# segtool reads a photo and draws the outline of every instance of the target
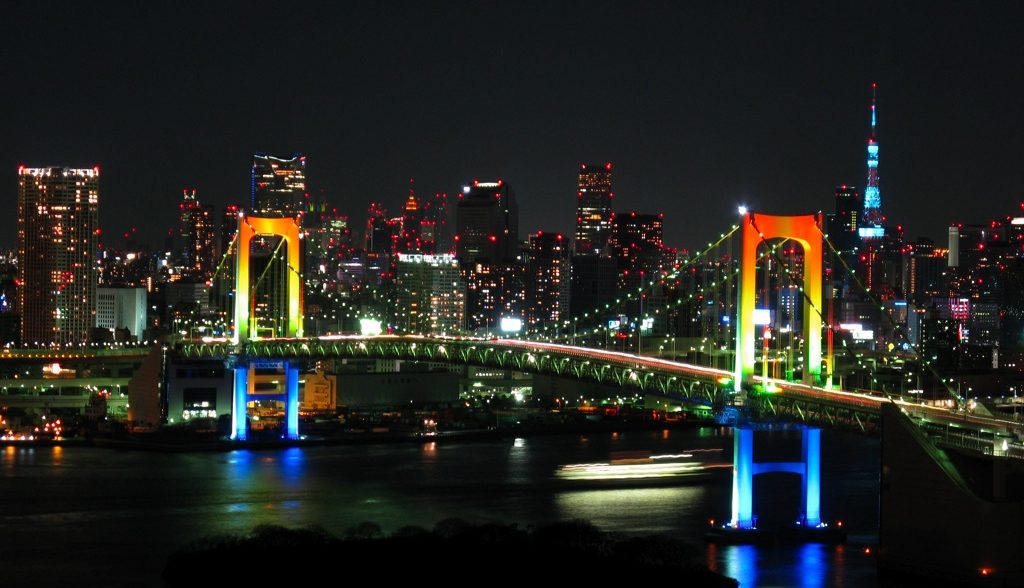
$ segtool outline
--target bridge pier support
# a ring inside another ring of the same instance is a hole
[[[233,376],[234,382],[233,391],[231,440],[245,441],[247,437],[247,411],[248,389],[248,380],[249,370],[248,366],[236,366],[233,370]]]
[[[293,440],[299,438],[298,415],[299,417],[298,386],[298,368],[289,362],[284,362],[285,380],[286,385],[285,396],[285,438]]]
[[[734,430],[734,461],[732,507],[732,514],[731,523],[734,528],[754,528],[752,507],[753,491],[753,429],[737,427]]]
[[[754,462],[754,429],[749,426],[734,427],[734,458],[732,512],[729,526],[735,529],[752,529],[756,528],[752,505],[753,501],[753,479],[755,475],[776,472],[783,472],[801,475],[802,484],[801,524],[810,528],[818,527],[821,523],[820,500],[820,429],[811,427],[801,427],[802,435],[802,462]]]
[[[821,429],[808,427],[802,430],[802,456],[804,465],[803,486],[803,514],[804,524],[808,527],[816,527],[821,523],[820,500],[820,447]]]

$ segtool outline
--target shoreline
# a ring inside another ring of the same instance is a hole
[[[156,433],[119,437],[102,437],[35,440],[30,441],[11,440],[0,442],[3,447],[24,448],[59,447],[87,447],[180,453],[209,452],[226,452],[238,450],[276,450],[304,447],[469,441],[489,441],[566,434],[601,434],[631,431],[686,430],[715,425],[715,421],[691,421],[680,423],[640,423],[636,422],[596,423],[514,428],[500,428],[446,431],[430,435],[420,433],[390,432],[383,433],[345,432],[337,435],[309,437],[298,439],[253,439],[237,442],[226,438],[207,438],[169,437]]]

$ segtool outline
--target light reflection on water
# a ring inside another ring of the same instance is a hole
[[[586,485],[582,488],[553,477],[559,465],[609,461],[615,453],[643,451],[660,454],[729,447],[729,439],[715,429],[683,430],[533,437],[474,443],[431,441],[423,444],[296,448],[280,451],[241,450],[224,453],[164,454],[84,448],[45,449],[9,448],[0,451],[0,475],[5,495],[0,504],[0,528],[21,539],[19,547],[5,555],[16,556],[25,579],[34,573],[101,571],[111,552],[124,554],[119,572],[126,578],[154,578],[171,551],[200,536],[223,533],[246,533],[259,523],[298,527],[318,524],[337,534],[363,521],[374,521],[389,532],[410,524],[429,528],[444,518],[457,517],[476,523],[492,521],[528,525],[567,519],[586,519],[605,530],[620,533],[665,533],[705,549],[701,539],[709,518],[727,514],[731,484],[726,470],[712,472],[708,479],[685,485],[635,487]],[[708,548],[708,562],[724,574],[739,578],[745,585],[808,586],[873,586],[873,568],[858,551],[816,546],[765,549],[721,546]],[[853,525],[858,514],[877,505],[877,447],[857,438],[845,444],[833,441],[823,473],[829,505],[854,511],[835,513]],[[860,534],[872,534],[874,519],[861,517]]]
[[[562,492],[554,496],[559,520],[584,519],[603,529],[618,530],[639,533],[657,533],[673,531],[677,526],[677,518],[684,512],[691,510],[694,505],[704,504],[705,486],[676,486],[668,487],[616,489],[610,488]]]
[[[809,544],[782,546],[748,545],[731,545],[709,546],[708,566],[717,571],[738,580],[741,586],[785,586],[795,588],[821,588],[825,586],[843,586],[843,569],[831,569],[837,566],[842,568],[843,546]],[[793,570],[800,570],[794,575]]]

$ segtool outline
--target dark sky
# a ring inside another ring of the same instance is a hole
[[[71,6],[33,2],[6,3],[0,21],[0,170],[8,170],[0,194],[11,206],[0,221],[1,243],[13,244],[16,165],[101,165],[101,224],[109,237],[136,225],[155,242],[172,222],[182,186],[198,187],[201,198],[219,205],[248,200],[250,155],[257,149],[279,154],[304,151],[309,157],[309,184],[361,225],[371,199],[397,210],[413,176],[419,193],[454,192],[470,179],[504,178],[521,199],[521,231],[572,229],[576,172],[579,161],[614,161],[617,209],[664,212],[667,241],[693,248],[732,222],[740,202],[764,212],[792,213],[830,210],[836,183],[864,184],[870,83],[879,82],[882,208],[913,235],[944,236],[949,221],[981,221],[1015,210],[1024,193],[1024,10],[1005,2],[881,2],[596,2],[520,2],[258,2],[243,5],[138,2],[107,7],[91,2]]]

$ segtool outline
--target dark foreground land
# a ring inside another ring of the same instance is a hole
[[[735,588],[737,581],[711,571],[697,560],[700,550],[666,537],[615,537],[581,521],[558,523],[525,530],[513,526],[494,524],[472,526],[455,519],[438,523],[433,530],[407,526],[384,538],[378,526],[367,522],[350,529],[342,539],[317,528],[291,529],[275,526],[259,526],[248,536],[216,536],[204,538],[172,554],[162,574],[168,586],[193,586],[197,578],[223,577],[235,582],[256,582],[262,584],[273,578],[286,578],[290,582],[311,582],[324,578],[359,578],[364,585],[390,585],[404,581],[451,586],[478,585],[482,582],[512,585],[551,580],[604,581],[614,578],[631,578],[636,581],[670,578],[674,585]]]

